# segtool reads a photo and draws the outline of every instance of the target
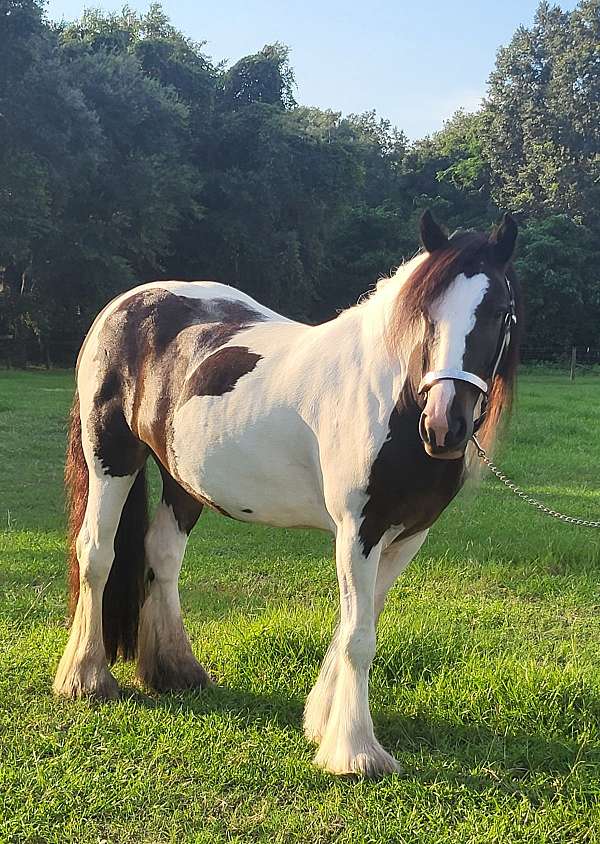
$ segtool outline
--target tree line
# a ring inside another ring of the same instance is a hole
[[[310,321],[329,319],[417,249],[417,218],[426,206],[451,230],[457,226],[485,228],[507,209],[523,223],[516,266],[526,288],[528,346],[560,353],[574,344],[600,348],[600,0],[583,0],[569,13],[542,1],[531,28],[519,27],[508,46],[500,48],[481,108],[475,113],[458,112],[440,131],[415,143],[373,112],[351,115],[299,105],[287,47],[275,42],[229,66],[211,61],[203,48],[175,28],[157,3],[144,14],[87,12],[77,22],[56,24],[45,18],[42,0],[0,0],[0,353],[18,363],[31,360],[69,364],[95,314],[113,295],[139,282],[157,278],[216,279],[235,285],[287,315]]]

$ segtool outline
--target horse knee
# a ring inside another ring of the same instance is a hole
[[[375,628],[371,628],[359,627],[343,637],[341,643],[341,653],[344,659],[356,670],[368,670],[375,655],[376,643]]]

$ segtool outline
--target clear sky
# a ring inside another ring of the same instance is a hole
[[[460,107],[475,109],[485,92],[488,75],[493,68],[497,47],[508,42],[519,24],[531,24],[538,0],[370,0],[354,3],[350,0],[307,0],[292,3],[281,0],[239,0],[200,2],[193,0],[164,0],[162,6],[176,27],[195,40],[207,42],[204,51],[215,60],[225,59],[232,63],[242,56],[256,52],[266,43],[279,41],[289,45],[298,88],[295,96],[300,103],[350,113],[374,109],[414,139],[438,129]],[[86,5],[111,11],[120,8],[119,0],[47,0],[47,13],[50,18],[71,20],[79,16]],[[565,11],[574,8],[576,0],[562,0],[558,3]],[[130,7],[144,11],[149,3],[130,0]]]

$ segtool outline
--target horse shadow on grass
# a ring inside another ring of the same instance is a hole
[[[451,787],[465,788],[474,793],[490,792],[516,798],[526,797],[534,806],[554,797],[558,790],[563,790],[569,777],[579,765],[600,769],[600,747],[593,745],[583,751],[574,740],[561,736],[553,739],[534,731],[498,732],[481,723],[457,723],[435,716],[406,716],[399,712],[373,711],[376,734],[384,746],[395,755],[402,767],[402,777],[425,786],[442,782]],[[132,686],[124,687],[124,693],[134,707],[159,708],[175,715],[204,716],[214,713],[225,713],[239,717],[241,727],[265,727],[275,725],[284,730],[302,732],[303,699],[279,694],[260,694],[249,690],[219,685],[199,692],[171,693],[149,695]],[[596,711],[600,711],[600,698],[588,702]],[[326,777],[323,787],[332,782]]]
[[[387,712],[374,714],[376,733],[382,744],[392,752],[404,767],[406,776],[425,785],[442,782],[452,785],[465,787],[472,792],[481,793],[490,791],[515,797],[525,797],[534,805],[553,798],[580,764],[600,769],[600,749],[597,745],[582,751],[574,740],[561,736],[555,739],[534,731],[518,730],[502,732],[496,731],[481,723],[456,723],[442,718],[424,715],[416,717]]]

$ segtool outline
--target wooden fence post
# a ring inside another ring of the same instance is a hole
[[[576,361],[576,346],[572,346],[571,357],[570,376],[570,380],[573,381],[575,377]]]

